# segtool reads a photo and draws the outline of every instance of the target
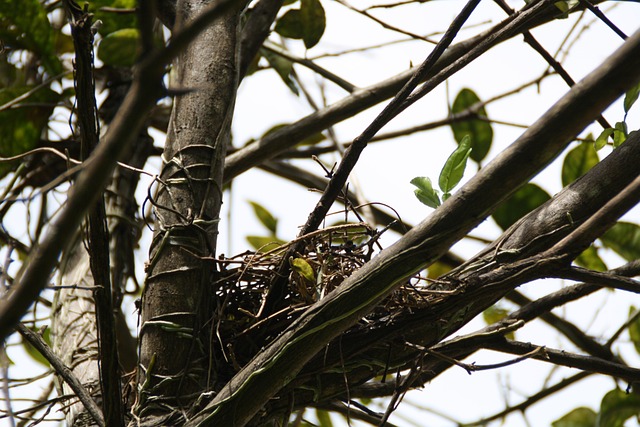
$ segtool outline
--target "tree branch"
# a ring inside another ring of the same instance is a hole
[[[539,170],[555,158],[578,133],[606,107],[640,79],[636,71],[640,64],[640,31],[635,34],[602,65],[574,87],[518,139],[497,158],[491,162],[423,222],[410,231],[395,244],[384,250],[350,277],[336,290],[310,308],[272,343],[239,372],[217,396],[193,419],[186,425],[244,425],[276,393],[298,373],[305,363],[332,339],[356,322],[407,277],[431,263],[484,218],[492,208],[505,199]],[[454,331],[489,304],[499,298],[522,279],[539,273],[532,264],[532,270],[509,280],[511,269],[505,269],[500,272],[502,280],[496,287],[481,288],[482,277],[467,286],[464,305],[449,307],[448,312],[452,317],[444,329],[436,327],[437,322],[422,326],[420,333],[426,347]],[[461,296],[448,298],[447,303],[454,302]],[[419,331],[408,329],[408,337]],[[440,320],[441,313],[430,312]]]
[[[59,359],[49,346],[45,342],[40,335],[27,328],[23,324],[18,324],[16,328],[21,335],[35,348],[42,354],[55,370],[71,388],[83,404],[98,426],[105,427],[106,424],[101,411],[93,399],[77,378],[73,374],[63,361]]]

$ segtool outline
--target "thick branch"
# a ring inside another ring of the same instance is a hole
[[[507,197],[559,154],[574,137],[613,101],[640,80],[636,71],[640,64],[640,32],[637,32],[600,67],[575,86],[502,154],[489,164],[430,216],[396,243],[382,252],[343,283],[340,288],[309,308],[299,319],[239,373],[189,425],[204,423],[208,425],[243,425],[282,387],[296,375],[307,361],[333,338],[360,319],[405,278],[432,262],[488,215],[491,209]],[[502,270],[500,286],[479,292],[482,276],[467,288],[473,290],[455,313],[447,311],[452,316],[444,328],[436,321],[422,328],[431,327],[431,332],[421,331],[421,335],[427,335],[427,345],[432,344],[468,321],[480,310],[499,298],[520,280],[536,274],[535,265],[528,265],[529,270],[508,282],[510,271]]]

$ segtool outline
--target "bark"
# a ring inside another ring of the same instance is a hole
[[[217,232],[222,192],[222,170],[227,147],[238,79],[239,16],[243,5],[238,2],[217,15],[205,30],[179,54],[174,64],[172,89],[184,94],[175,98],[163,156],[163,163],[154,210],[156,222],[142,303],[142,321],[140,333],[140,355],[138,381],[141,387],[136,413],[142,418],[187,410],[200,393],[215,386],[217,367],[214,360],[210,365],[211,350],[212,302],[210,284],[215,272],[213,266],[202,258],[215,256]],[[176,27],[178,31],[193,20],[209,2],[197,0],[177,1]]]

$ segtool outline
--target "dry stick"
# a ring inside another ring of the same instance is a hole
[[[345,90],[349,93],[353,93],[357,88],[356,86],[322,67],[321,67],[314,62],[308,59],[298,57],[269,42],[265,42],[263,48],[275,54],[292,62],[300,64],[306,67]]]
[[[299,232],[299,236],[305,235],[317,229],[326,216],[333,203],[343,190],[350,173],[368,142],[378,131],[401,111],[400,107],[419,83],[423,81],[454,38],[480,1],[481,0],[470,0],[451,24],[441,39],[427,58],[418,68],[413,75],[395,97],[364,131],[361,135],[354,139],[353,143],[346,151],[337,169],[316,206]],[[277,309],[277,304],[281,302],[286,291],[289,268],[289,258],[300,252],[304,242],[300,242],[289,249],[285,255],[273,282],[271,284],[258,317],[268,316]]]
[[[383,27],[389,30],[397,32],[408,36],[414,39],[425,41],[433,44],[437,44],[428,38],[402,29],[391,25],[372,15],[365,10],[361,10],[356,8],[343,0],[337,0],[337,2],[341,4],[347,8],[368,18],[379,24]]]
[[[42,354],[55,370],[58,375],[65,381],[76,394],[79,399],[97,424],[101,427],[106,425],[99,407],[97,405],[89,393],[83,386],[73,373],[45,342],[40,335],[19,323],[16,328],[21,335],[41,354]]]
[[[4,296],[0,304],[0,339],[4,339],[9,335],[24,313],[48,283],[49,276],[57,264],[59,255],[71,240],[72,234],[68,231],[76,229],[83,219],[90,206],[92,206],[109,182],[117,160],[124,148],[134,140],[146,120],[146,114],[163,94],[162,81],[165,66],[222,11],[227,8],[236,6],[238,2],[231,0],[222,0],[208,6],[205,11],[175,36],[167,46],[151,54],[139,64],[138,72],[123,104],[102,141],[83,165],[75,184],[70,190],[65,207],[51,224],[49,231],[40,244],[32,249],[28,262],[23,265],[9,294]]]
[[[471,424],[462,424],[458,427],[469,427],[483,425],[495,420],[504,418],[505,416],[517,411],[524,413],[526,409],[543,399],[547,397],[552,396],[557,392],[572,385],[577,382],[593,374],[589,372],[581,372],[562,381],[531,396],[519,404],[505,408],[505,409],[493,415],[474,422]]]
[[[528,44],[545,59],[548,64],[565,82],[570,87],[574,86],[575,82],[573,79],[559,62],[552,56],[544,48],[532,35],[529,31],[523,31],[524,41]],[[510,15],[515,13],[513,9],[509,7],[504,0],[495,0],[496,3],[506,12]],[[601,126],[606,129],[612,127],[601,114],[597,119]]]
[[[619,36],[624,40],[625,40],[629,37],[604,15],[604,14],[598,7],[593,5],[589,0],[579,0],[582,5],[584,5],[588,9]]]
[[[636,382],[640,381],[640,369],[627,366],[595,357],[575,354],[546,347],[543,354],[534,355],[532,358],[557,365],[580,369],[584,371],[603,374],[622,379],[629,382]],[[502,339],[491,341],[486,344],[486,348],[506,353],[520,355],[530,353],[533,349],[541,347],[535,344]]]
[[[107,425],[116,427],[124,425],[124,416],[121,400],[121,394],[119,362],[115,332],[110,274],[109,239],[106,222],[106,215],[103,193],[99,194],[98,200],[90,209],[87,220],[88,251],[90,259],[90,267],[94,282],[93,292],[98,336],[100,379],[102,398],[103,414]],[[99,143],[99,125],[96,105],[93,70],[93,43],[92,16],[81,9],[73,1],[67,0],[65,5],[70,17],[70,26],[76,54],[75,66],[76,70],[75,80],[78,108],[78,116],[80,123],[82,158],[86,159]]]

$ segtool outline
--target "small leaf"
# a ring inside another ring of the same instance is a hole
[[[638,84],[630,89],[626,94],[623,103],[625,114],[626,115],[630,109],[637,100],[640,94],[640,84]]]
[[[568,152],[564,159],[561,174],[563,186],[567,186],[583,175],[599,162],[599,158],[596,150],[592,143],[582,143]]]
[[[129,28],[137,28],[137,24],[136,13],[115,13],[110,10],[114,9],[127,10],[135,10],[137,4],[137,0],[89,0],[89,11],[95,15],[93,20],[94,22],[98,20],[102,21],[102,25],[98,29],[99,34],[104,36],[122,29]],[[107,10],[102,8],[108,8]]]
[[[98,48],[98,57],[107,65],[118,67],[130,67],[135,64],[138,56],[138,45],[139,31],[134,28],[126,28],[111,33],[104,37]]]
[[[640,316],[637,317],[630,323],[628,328],[631,341],[633,342],[636,352],[640,354]],[[637,309],[633,306],[631,306],[629,312],[629,317],[630,319],[637,314]]]
[[[628,134],[627,130],[627,126],[625,122],[617,122],[615,125],[615,130],[613,134],[614,138],[613,144],[615,149],[616,148],[622,144],[626,139]]]
[[[633,393],[628,394],[619,389],[614,389],[606,394],[603,398],[601,403],[600,412],[595,423],[599,427],[622,427],[625,421],[634,416],[640,414],[640,396]]]
[[[291,265],[293,270],[310,283],[315,283],[316,280],[314,271],[310,264],[303,258],[296,258],[291,260]]]
[[[250,202],[256,216],[263,225],[274,235],[276,234],[278,220],[265,208],[261,205],[255,202],[251,201]]]
[[[505,318],[510,313],[505,309],[497,305],[493,305],[483,311],[482,315],[484,320],[487,325],[490,325],[500,321]],[[514,332],[510,332],[504,335],[508,339],[514,339],[515,337]]]
[[[522,217],[541,205],[551,198],[549,194],[538,186],[529,182],[519,189],[508,199],[497,207],[491,216],[504,231]]]
[[[410,183],[419,188],[413,191],[420,202],[434,209],[438,207],[441,203],[437,191],[433,189],[431,181],[428,177],[414,177]]]
[[[596,140],[594,144],[596,150],[600,151],[599,150],[606,146],[608,142],[608,138],[614,133],[615,129],[611,128],[605,128],[601,133]]]
[[[251,235],[246,237],[247,242],[255,249],[260,252],[267,252],[271,250],[275,249],[287,243],[273,236],[257,236]]]
[[[300,9],[290,9],[276,22],[275,31],[279,34],[284,37],[295,39],[302,39],[307,49],[311,48],[317,44],[321,38],[325,30],[326,24],[326,18],[324,9],[319,0],[301,0],[301,4]]]
[[[456,150],[448,158],[440,174],[439,181],[439,185],[444,194],[448,194],[459,183],[463,176],[469,156],[471,152],[471,138],[469,135],[465,135]]]
[[[301,0],[301,8],[300,8],[303,25],[303,40],[306,48],[309,49],[315,46],[320,40],[325,31],[326,21],[325,12],[319,0]]]
[[[597,414],[592,409],[584,407],[579,407],[574,409],[556,421],[552,422],[552,427],[595,427],[596,425]]]
[[[459,122],[453,122],[451,125],[455,140],[460,143],[466,135],[470,135],[472,151],[470,156],[474,161],[479,162],[485,158],[491,148],[493,137],[493,131],[490,123],[480,119],[471,119]],[[459,92],[454,101],[452,107],[452,113],[457,114],[466,110],[480,102],[479,97],[470,89],[464,88]],[[483,117],[487,117],[486,109],[483,107],[477,110],[477,114]]]
[[[50,363],[40,352],[27,341],[23,339],[23,346],[26,352],[32,359],[46,367],[50,367]],[[43,340],[51,347],[50,331],[47,327],[44,331],[42,335]],[[38,328],[34,327],[29,327],[32,331],[36,333],[38,332]]]
[[[330,417],[329,412],[329,411],[318,409],[316,409],[316,415],[318,422],[318,426],[321,427],[333,427],[333,424]]]
[[[286,38],[297,39],[302,39],[304,35],[304,26],[302,20],[302,15],[300,9],[289,9],[282,17],[277,20],[275,27],[275,32]]]
[[[619,222],[600,237],[600,239],[604,245],[613,250],[625,259],[625,260],[630,261],[640,258],[640,228],[637,224],[625,222]]]
[[[598,250],[592,245],[584,251],[575,259],[575,263],[578,265],[591,270],[600,271],[606,271],[607,267],[603,260],[602,260],[598,254]]]
[[[299,95],[299,90],[295,83],[291,78],[291,73],[293,69],[293,63],[289,60],[273,52],[266,49],[260,49],[262,54],[268,62],[271,67],[275,70],[282,80],[287,86],[295,95]]]

